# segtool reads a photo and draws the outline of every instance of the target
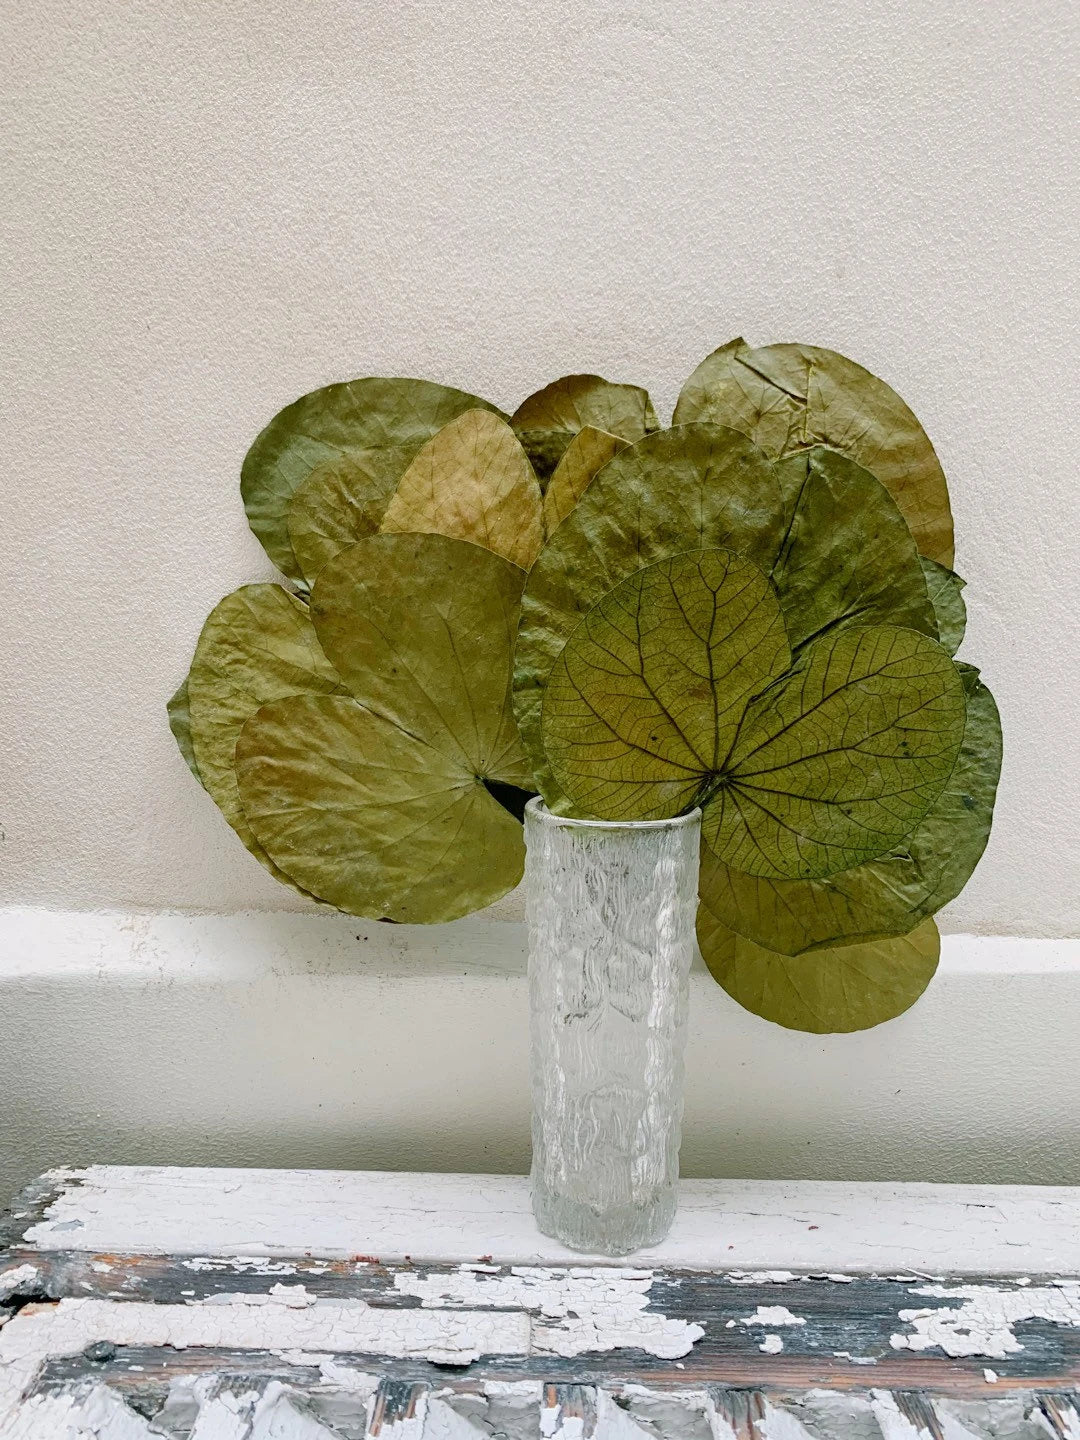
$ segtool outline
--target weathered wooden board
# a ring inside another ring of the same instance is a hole
[[[851,1187],[705,1182],[690,1186],[677,1229],[664,1245],[619,1264],[573,1255],[534,1231],[524,1182],[516,1178],[94,1168],[42,1177],[4,1219],[0,1268],[0,1437],[172,1436],[179,1440],[317,1440],[321,1437],[590,1436],[617,1440],[674,1435],[710,1440],[917,1440],[1080,1440],[1080,1197],[1073,1191],[914,1186]]]

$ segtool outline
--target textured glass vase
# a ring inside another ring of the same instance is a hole
[[[540,1229],[573,1248],[615,1256],[658,1242],[668,1232],[675,1212],[683,1097],[685,1035],[697,899],[700,811],[668,821],[625,823],[575,820],[552,815],[538,798],[525,811],[533,1115],[532,1207]]]

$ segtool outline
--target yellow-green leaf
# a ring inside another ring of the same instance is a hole
[[[632,443],[656,428],[658,422],[647,392],[640,387],[610,382],[597,375],[570,375],[551,383],[522,402],[511,418],[511,422],[533,464],[542,486],[546,484],[574,436],[587,425]]]
[[[520,880],[523,862],[522,826],[495,796],[502,787],[529,788],[530,779],[509,704],[510,658],[524,572],[485,548],[431,533],[373,535],[342,552],[323,568],[312,595],[312,613],[319,638],[353,693],[349,697],[265,706],[246,726],[236,757],[244,813],[265,849],[299,884],[351,913],[421,924],[451,919],[492,902]]]
[[[816,950],[796,957],[770,952],[721,925],[703,903],[698,913],[698,937],[702,955],[713,977],[737,1003],[766,1020],[786,1028],[819,1034],[851,1032],[870,1028],[901,1015],[919,999],[936,972],[941,944],[934,920],[926,920],[908,935]]]
[[[717,856],[736,870],[775,879],[816,878],[847,869],[886,852],[910,835],[943,791],[957,759],[965,728],[965,689],[953,661],[936,641],[910,630],[879,626],[828,633],[807,647],[791,671],[749,705],[735,745],[723,766],[715,792],[703,809],[702,836]]]
[[[288,536],[298,565],[309,586],[313,584],[324,565],[337,554],[360,539],[377,532],[397,478],[393,464],[387,464],[377,476],[348,454],[319,464],[297,488],[287,506]]]
[[[953,562],[953,528],[946,481],[931,442],[911,410],[888,385],[857,364],[832,351],[809,345],[781,344],[754,349],[738,338],[707,357],[684,385],[675,410],[675,424],[706,420],[732,426],[753,438],[770,457],[777,458],[821,444],[840,451],[872,473],[893,496],[910,529],[920,552],[948,566]]]
[[[542,497],[534,471],[514,432],[499,417],[482,410],[469,410],[448,424],[421,449],[402,477],[384,515],[381,528],[384,533],[419,532],[439,534],[480,545],[525,570],[531,565],[543,542]]]
[[[355,464],[354,480],[361,503],[388,501],[398,481],[418,450],[440,429],[465,410],[480,408],[500,412],[479,397],[423,380],[373,377],[331,385],[304,395],[276,415],[260,433],[244,458],[240,487],[251,527],[278,568],[297,581],[305,580],[288,534],[288,507],[293,494],[318,466],[347,458]]]
[[[924,556],[920,557],[930,598],[935,614],[940,643],[954,656],[963,639],[966,627],[966,605],[961,592],[967,583],[952,570]]]
[[[680,554],[637,571],[603,598],[577,626],[556,662],[543,702],[542,733],[544,748],[559,786],[584,815],[611,820],[648,820],[672,816],[692,807],[731,752],[748,700],[789,667],[791,656],[776,595],[761,569],[726,550],[713,549]]]
[[[274,584],[247,585],[227,596],[213,609],[201,632],[188,680],[192,748],[200,779],[244,844],[280,880],[292,884],[292,879],[278,868],[260,845],[246,819],[238,792],[234,762],[236,743],[244,723],[265,703],[295,694],[334,694],[345,688],[320,646],[304,603]]]
[[[788,527],[772,576],[780,597],[790,641],[795,648],[822,631],[848,625],[889,624],[913,629],[937,638],[938,629],[917,547],[904,519],[887,490],[870,473],[837,451],[816,447],[778,462],[777,471],[787,501]]]
[[[547,681],[558,655],[583,616],[618,585],[644,566],[679,553],[705,548],[732,548],[767,571],[772,566],[784,534],[784,505],[774,467],[747,438],[731,429],[705,424],[658,431],[625,448],[599,470],[576,506],[553,533],[532,568],[523,597],[521,625],[515,655],[514,706],[526,751],[550,808],[560,809],[558,790],[545,757],[540,732],[540,710]]]
[[[433,923],[456,919],[501,897],[521,880],[524,851],[521,825],[454,758],[348,697],[299,696],[263,707],[244,727],[237,749],[237,771],[246,814],[266,847],[299,883],[347,913],[408,923]]]
[[[167,703],[167,711],[170,729],[184,760],[194,777],[202,784],[191,738],[188,681],[186,677]]]
[[[958,665],[966,694],[966,724],[959,756],[943,792],[914,831],[895,849],[853,868],[815,880],[779,880],[732,870],[703,845],[700,882],[701,900],[719,922],[765,948],[793,955],[819,947],[905,934],[960,893],[984,852],[990,832],[1002,754],[1001,728],[994,699],[971,666]]]
[[[629,442],[587,425],[580,430],[567,447],[552,475],[543,496],[543,514],[545,535],[549,536],[577,504],[597,472]]]

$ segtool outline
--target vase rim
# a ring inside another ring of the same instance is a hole
[[[607,820],[580,818],[556,815],[548,809],[542,797],[538,795],[528,801],[525,808],[525,814],[537,822],[554,827],[636,832],[646,830],[683,829],[696,825],[701,819],[701,809],[697,808],[679,816],[654,820]]]

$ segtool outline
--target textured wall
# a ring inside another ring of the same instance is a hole
[[[483,393],[505,406],[568,368],[645,382],[668,413],[681,380],[708,350],[740,331],[752,342],[802,338],[846,351],[894,383],[926,423],[951,480],[972,613],[968,654],[980,662],[1003,707],[1008,751],[998,823],[985,866],[947,917],[948,928],[1049,935],[1080,932],[1076,456],[1080,449],[1076,370],[1076,12],[1067,0],[774,3],[433,0],[41,0],[8,9],[2,66],[4,343],[0,353],[6,602],[0,621],[0,898],[70,907],[289,907],[293,902],[244,853],[186,773],[165,728],[161,704],[182,675],[203,616],[225,590],[269,572],[244,524],[236,481],[245,446],[278,406],[315,385],[370,372],[424,374]]]

